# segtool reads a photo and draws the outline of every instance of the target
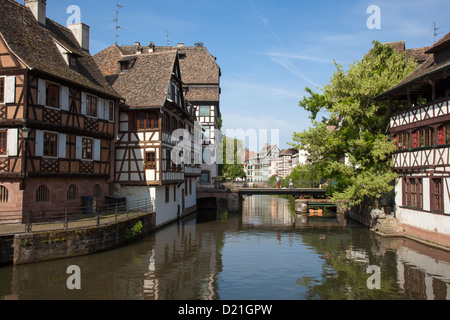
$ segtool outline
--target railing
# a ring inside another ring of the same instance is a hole
[[[130,201],[107,205],[101,207],[97,206],[79,207],[67,207],[60,211],[56,211],[28,210],[27,212],[15,211],[0,212],[0,234],[5,234],[28,233],[35,231],[66,230],[70,229],[91,227],[110,224],[136,216],[154,211],[154,200],[142,200]]]
[[[246,181],[228,181],[224,182],[219,182],[226,188],[234,189],[251,188],[276,188],[276,181],[252,181],[254,182]],[[290,185],[290,182],[282,179],[281,184],[281,188],[320,188],[324,185],[319,181],[305,181],[307,180],[292,181],[292,185]]]

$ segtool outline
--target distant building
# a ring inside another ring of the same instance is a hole
[[[439,237],[450,243],[450,95],[450,33],[425,51],[427,58],[416,70],[402,81],[376,98],[382,100],[388,100],[390,104],[390,117],[389,132],[398,147],[394,157],[394,169],[400,176],[395,182],[395,215],[408,232],[423,236],[432,241]]]
[[[89,52],[89,27],[82,23],[74,24],[65,27],[46,17],[46,0],[26,0],[24,5],[12,0],[1,0],[0,5],[0,212],[0,220],[5,212],[10,218],[15,215],[19,220],[32,208],[35,218],[44,217],[48,220],[58,213],[63,214],[64,208],[87,206],[92,210],[103,204],[106,196],[111,195],[114,178],[114,158],[118,111],[120,96],[105,80]]]
[[[300,153],[299,152],[298,150],[293,148],[287,148],[289,149],[284,149],[279,153],[278,170],[277,174],[284,179],[285,178],[289,176],[291,174],[294,167],[294,156]]]
[[[258,153],[252,153],[247,156],[247,162],[243,169],[246,171],[247,181],[255,182],[259,182],[268,181],[269,178],[274,175],[277,175],[278,171],[278,166],[280,149],[275,145],[270,145],[266,144]]]

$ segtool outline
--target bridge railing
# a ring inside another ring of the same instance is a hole
[[[266,188],[276,188],[276,181],[228,181],[220,183],[226,188],[232,189],[255,188],[261,189]],[[318,181],[311,181],[303,180],[293,181],[291,186],[289,181],[281,180],[281,188],[321,188],[322,184]]]

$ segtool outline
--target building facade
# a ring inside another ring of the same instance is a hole
[[[119,47],[115,44],[94,56],[98,64],[112,86],[124,97],[125,101],[120,106],[115,168],[115,194],[128,198],[127,202],[146,200],[155,201],[156,225],[161,226],[195,210],[196,202],[197,181],[200,176],[200,145],[194,141],[194,137],[199,135],[200,131],[195,122],[195,110],[186,101],[181,72],[179,54],[177,50],[165,50],[155,51],[153,47],[144,48],[139,45]]]
[[[117,128],[115,121],[118,115],[119,94],[106,82],[89,52],[89,27],[81,23],[65,27],[46,17],[46,0],[27,0],[24,5],[11,0],[2,0],[0,6],[0,212],[8,212],[10,217],[15,214],[18,220],[24,218],[29,210],[33,210],[35,218],[44,217],[49,220],[67,207],[100,206],[104,203],[104,197],[111,194],[114,177],[113,163]],[[87,203],[82,199],[91,199]]]
[[[450,238],[450,87],[450,33],[426,50],[427,58],[416,70],[400,83],[378,96],[378,100],[388,100],[390,104],[390,121],[389,132],[397,147],[393,160],[394,164],[394,169],[400,177],[395,181],[395,214],[399,221],[404,225],[406,230],[420,235],[431,240],[439,237],[448,242]]]

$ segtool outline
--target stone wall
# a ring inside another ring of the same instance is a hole
[[[27,234],[18,234],[14,236],[14,241],[12,245],[14,254],[12,263],[17,264],[22,264],[43,261],[89,254],[102,251],[123,245],[140,238],[155,230],[155,213],[146,214],[108,225],[83,229],[42,232]],[[133,227],[142,224],[141,230],[133,232]]]

